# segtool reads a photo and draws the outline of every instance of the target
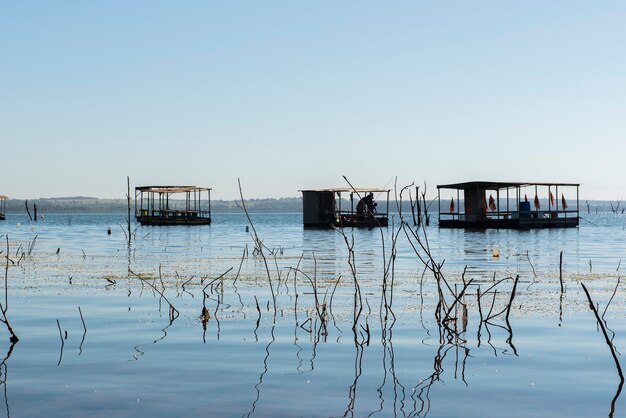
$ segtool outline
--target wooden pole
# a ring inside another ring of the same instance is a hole
[[[129,176],[127,176],[127,209],[128,213],[127,220],[128,240],[128,244],[130,247],[131,241],[131,208],[130,187],[130,183]]]
[[[28,206],[28,202],[26,199],[25,203],[25,207],[30,220],[32,221],[32,217]]]
[[[563,277],[562,273],[563,259],[563,251],[560,252],[559,269],[559,277],[560,281],[561,293],[565,292],[564,291]]]

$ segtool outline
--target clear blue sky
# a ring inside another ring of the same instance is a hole
[[[133,184],[191,184],[214,187],[214,198],[231,199],[237,195],[237,177],[241,177],[246,197],[296,196],[301,188],[343,185],[342,173],[359,186],[384,186],[397,175],[401,184],[426,181],[433,191],[436,184],[469,180],[556,181],[583,183],[581,198],[626,198],[626,1],[458,1],[284,1],[226,2],[127,1],[28,1],[2,2],[0,10],[0,193],[16,198],[86,195],[100,197],[123,197],[128,174]]]

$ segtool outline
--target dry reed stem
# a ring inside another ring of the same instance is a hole
[[[169,316],[170,326],[174,321],[174,320],[178,318],[179,312],[164,294],[165,288],[163,284],[163,290],[159,290],[155,285],[144,279],[129,268],[128,270],[130,274],[138,279],[143,283],[147,284],[167,302],[169,306]],[[160,276],[160,267],[159,269],[159,278]]]
[[[259,237],[257,233],[256,229],[246,208],[241,185],[240,179],[238,177],[238,183],[241,200],[241,206],[247,218],[253,232],[253,239],[254,239],[256,248],[263,261],[268,279],[270,289],[272,297],[274,313],[275,318],[277,313],[276,299],[276,295],[273,287],[272,280],[267,261],[266,257],[263,251],[263,247],[262,242]]]
[[[2,314],[2,318],[0,318],[0,321],[5,324],[10,334],[10,342],[13,344],[17,343],[19,340],[12,327],[7,316],[8,308],[8,283],[9,257],[10,249],[8,235],[9,234],[5,235],[6,241],[6,255],[5,253],[6,261],[5,266],[4,289],[4,304],[0,304],[0,311]]]
[[[598,324],[605,338],[605,340],[611,352],[613,358],[620,378],[622,383],[624,382],[624,377],[620,363],[617,356],[615,348],[607,332],[604,319],[602,320],[595,305],[594,304],[590,294],[585,285],[581,281],[581,285],[587,297],[589,304],[590,309],[591,309],[595,316]]]

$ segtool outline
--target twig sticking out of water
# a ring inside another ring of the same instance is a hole
[[[396,242],[399,235],[402,229],[401,224],[396,233],[393,223],[391,237],[392,243],[390,256],[388,260],[386,254],[385,238],[382,226],[369,207],[366,207],[367,215],[372,217],[377,223],[381,238],[383,265],[383,279],[379,313],[381,320],[381,327],[383,330],[383,338],[386,338],[387,322],[391,315],[392,321],[388,329],[392,329],[396,319],[395,315],[392,309],[393,301],[393,295],[395,276]],[[350,244],[342,228],[341,232],[351,255],[348,260],[352,270],[355,286],[355,312],[357,312],[356,296],[357,292],[361,300],[360,287],[356,278],[356,268],[352,269],[354,260],[354,238]],[[360,200],[362,197],[359,192],[352,184],[344,174],[343,178]],[[362,302],[360,301],[360,305],[353,326],[354,331],[362,310]],[[400,203],[397,203],[399,213],[401,213],[401,201],[403,191],[412,186],[412,184],[403,188],[400,192]],[[397,191],[397,177],[394,187],[396,197],[396,202],[398,202]],[[367,329],[369,335],[369,325]]]
[[[33,219],[30,212],[28,205],[28,201],[26,199],[25,204],[26,210],[30,221],[34,220]]]
[[[263,251],[263,247],[262,242],[259,237],[257,233],[256,229],[246,208],[241,185],[240,179],[238,177],[238,183],[241,200],[241,207],[245,213],[252,230],[253,234],[253,238],[255,242],[255,247],[258,248],[258,252],[262,259],[263,260],[268,280],[273,302],[274,318],[277,314],[276,297],[274,290],[267,260]]]
[[[231,267],[219,276],[207,283],[203,289],[203,306],[200,317],[203,327],[203,329],[206,333],[206,327],[208,322],[211,317],[210,313],[206,305],[206,302],[209,296],[206,289],[210,287],[212,294],[215,287],[221,287],[223,293],[223,277],[230,272],[233,268]],[[217,316],[217,312],[219,308],[221,301],[219,294],[218,293],[217,305],[215,309],[214,315],[218,324],[218,330],[219,328],[219,320]]]
[[[611,297],[608,302],[603,312],[602,317],[604,320],[604,317],[611,303],[615,296],[621,281],[621,277],[618,277],[617,282]]]
[[[383,336],[386,336],[387,324],[388,319],[391,315],[392,320],[388,330],[391,330],[395,324],[396,320],[396,316],[392,308],[393,302],[395,279],[395,263],[397,255],[397,240],[402,230],[402,223],[398,224],[397,231],[395,227],[395,221],[392,221],[391,236],[391,245],[389,259],[386,259],[383,229],[379,224],[379,228],[383,250],[383,259],[384,267],[383,284],[380,313],[381,319],[384,320],[384,324],[381,324],[383,328]],[[404,191],[408,189],[410,195],[410,188],[413,184],[402,188],[399,193],[398,197],[397,177],[394,183],[394,193],[398,212],[402,213],[402,196]]]
[[[236,285],[237,280],[238,281],[243,263],[247,253],[247,243],[246,246],[243,251],[238,270],[235,278],[233,282],[233,285]]]
[[[38,235],[34,235],[36,236],[31,240],[29,241],[28,250],[27,254],[30,256],[31,255],[35,245],[35,243],[37,239]]]
[[[9,244],[8,235],[5,235],[6,241],[6,255],[5,253],[6,261],[5,266],[4,289],[4,303],[0,303],[0,311],[2,315],[2,318],[0,318],[0,322],[4,323],[8,330],[11,335],[10,338],[10,342],[14,344],[19,340],[12,327],[9,321],[7,316],[8,306],[8,280],[9,260],[10,262],[9,255],[10,251]]]
[[[357,331],[357,325],[363,309],[363,305],[361,291],[357,276],[354,246],[354,235],[349,240],[343,228],[333,228],[341,234],[348,249],[348,262],[351,272],[353,280],[354,290],[353,319],[353,324],[352,328],[354,336],[355,342],[358,342]]]
[[[529,252],[528,249],[526,255],[529,263],[533,272],[533,275],[536,279],[537,275],[535,269],[533,265],[529,256]]]
[[[165,285],[162,279],[162,267],[163,266],[159,265],[159,273],[158,277],[161,285],[162,290],[165,291]]]
[[[427,226],[429,226],[430,220],[430,215],[428,214],[428,210],[430,206],[430,204],[427,205],[426,201],[426,197],[427,187],[426,182],[424,182],[424,189],[422,193],[423,208],[424,212],[425,224]]]
[[[608,202],[610,203],[612,213],[617,214],[621,203],[623,201],[619,200],[618,200],[614,209],[613,204],[612,202]]]
[[[406,237],[412,249],[417,257],[427,270],[432,271],[437,287],[437,292],[438,300],[435,315],[438,324],[445,329],[449,341],[455,340],[459,337],[457,325],[459,306],[464,313],[462,300],[473,280],[466,282],[463,276],[463,286],[460,292],[454,289],[445,277],[442,270],[445,260],[441,262],[435,261],[431,251],[425,227],[429,225],[428,208],[425,198],[426,190],[426,185],[424,185],[424,191],[422,194],[422,200],[424,204],[424,212],[425,222],[421,224],[418,220],[418,226],[415,230],[409,227],[403,215],[401,210],[399,210],[400,225],[399,228],[404,231]],[[450,323],[455,325],[452,327],[449,326]],[[439,338],[444,338],[442,333]],[[400,193],[400,201],[402,194]]]
[[[129,269],[130,274],[138,279],[143,283],[148,284],[153,290],[159,294],[161,298],[167,302],[169,306],[169,316],[170,326],[174,321],[174,320],[178,318],[179,312],[164,294],[165,289],[160,290],[153,284],[149,281],[144,279],[140,276]]]
[[[471,278],[467,283],[464,283],[463,287],[460,293],[455,292],[453,293],[454,299],[453,303],[449,306],[447,311],[444,316],[442,323],[445,324],[451,321],[456,321],[457,319],[456,315],[453,317],[449,316],[453,313],[452,312],[457,306],[461,301],[463,297],[466,292],[468,287],[473,281]]]
[[[512,305],[513,305],[514,298],[516,293],[516,289],[518,284],[519,279],[519,275],[517,275],[515,279],[508,306],[507,307],[505,318],[505,321],[508,327],[509,331],[510,334],[508,340],[507,338],[507,343],[516,351],[512,343],[512,328],[509,321],[509,317]]]
[[[616,366],[620,380],[616,393],[611,402],[611,409],[609,413],[609,418],[612,418],[614,414],[616,402],[620,395],[625,381],[621,366],[616,354],[616,350],[614,345],[608,334],[605,320],[601,318],[584,283],[580,283],[587,297],[590,309],[592,310],[596,318],[598,324],[605,338],[605,340],[610,350]]]
[[[131,229],[131,206],[130,187],[130,183],[129,176],[127,176],[127,195],[126,193],[127,201],[127,227],[128,235],[127,233],[128,244],[130,247],[131,243],[132,234]]]
[[[560,252],[559,263],[559,276],[561,292],[562,293],[564,292],[563,273],[563,269],[562,271],[563,265],[563,251]]]
[[[419,197],[419,186],[416,186],[416,201],[414,202],[411,194],[411,190],[409,188],[409,203],[411,208],[411,212],[413,221],[413,226],[418,226],[418,220],[421,216],[421,211]],[[416,212],[419,208],[419,216],[416,216]],[[421,222],[420,218],[419,222]]]
[[[339,276],[335,282],[335,283],[332,290],[329,302],[329,312],[332,317],[332,304],[335,293],[338,285],[341,279],[341,276]]]
[[[60,356],[58,361],[57,366],[59,366],[62,360],[63,351],[64,347],[64,340],[62,331],[60,325],[58,318],[56,321],[57,323],[58,328],[61,341],[61,345]]]
[[[482,312],[481,301],[480,285],[477,289],[477,305],[479,312],[480,320],[478,329],[477,333],[477,337],[479,348],[480,346],[480,340],[482,324],[484,321]]]
[[[258,341],[257,332],[258,328],[260,324],[261,316],[261,312],[257,297],[256,298],[256,294],[254,297],[255,298],[257,313],[258,311],[258,317],[256,322],[256,326],[254,331],[256,340]]]
[[[617,368],[619,376],[623,384],[624,381],[624,377],[621,366],[616,354],[615,348],[609,337],[606,329],[605,322],[600,316],[596,307],[591,297],[589,292],[583,282],[581,285],[587,297],[589,304],[590,309],[591,309],[596,317],[599,326],[605,338],[606,343],[609,347]]]
[[[82,354],[82,346],[86,337],[87,329],[80,305],[78,308],[81,319],[83,325],[84,331],[81,341],[80,345],[79,346],[79,351],[80,349],[79,355]]]
[[[318,294],[317,277],[316,272],[313,278],[301,270],[297,268],[289,268],[294,271],[294,274],[299,273],[307,279],[311,285],[313,292],[315,303],[315,309],[322,326],[321,329],[322,335],[326,336],[328,334],[327,327],[327,307],[326,302],[320,302]]]

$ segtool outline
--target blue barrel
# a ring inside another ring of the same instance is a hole
[[[530,219],[530,202],[529,202],[524,201],[519,203],[520,219]]]

